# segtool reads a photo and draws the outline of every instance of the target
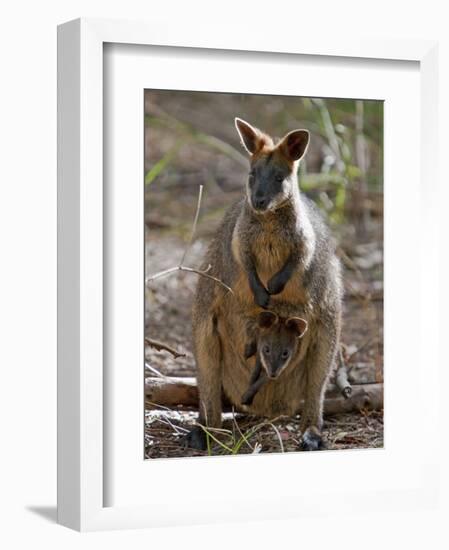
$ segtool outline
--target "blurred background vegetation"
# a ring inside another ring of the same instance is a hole
[[[214,231],[226,208],[242,194],[249,166],[247,155],[240,144],[234,125],[234,117],[239,116],[274,137],[279,137],[296,128],[307,128],[311,134],[311,142],[307,153],[300,166],[300,188],[324,210],[338,234],[357,234],[361,239],[381,229],[383,212],[383,102],[377,101],[342,99],[330,99],[196,92],[147,90],[145,97],[145,163],[146,223],[149,228],[174,232],[183,237],[187,237],[200,183],[205,186],[199,235],[206,236]]]

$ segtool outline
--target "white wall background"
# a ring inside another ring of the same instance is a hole
[[[232,36],[234,20],[247,21],[248,31],[255,25],[266,28],[267,42],[281,32],[300,33],[303,28],[315,28],[318,35],[338,31],[347,35],[355,32],[392,37],[420,37],[441,40],[441,51],[449,66],[449,38],[443,1],[429,0],[422,5],[400,0],[371,2],[322,0],[314,2],[228,0],[224,2],[171,0],[165,1],[114,0],[14,1],[1,6],[0,89],[0,362],[1,367],[0,418],[0,546],[7,549],[36,545],[48,548],[96,548],[99,544],[114,548],[244,548],[299,547],[380,549],[398,543],[404,548],[448,548],[448,536],[444,521],[449,511],[429,511],[419,517],[397,511],[396,517],[351,517],[343,527],[338,519],[285,522],[231,526],[179,528],[168,530],[79,534],[55,525],[56,481],[56,24],[81,16],[157,20],[159,24],[169,24],[171,17],[181,18],[197,35],[209,21],[219,20],[228,24]],[[449,145],[442,128],[440,137],[441,165],[445,164]],[[449,97],[447,73],[440,81],[440,97]],[[444,228],[447,234],[448,191],[444,189],[446,199],[441,201],[446,217]],[[442,441],[447,457],[447,420],[442,425]],[[442,120],[449,121],[447,104],[441,101],[440,112]],[[416,445],[429,444],[424,434],[417,434]],[[447,474],[443,473],[446,506],[448,493]],[[441,280],[449,280],[446,262]],[[443,306],[440,322],[445,318]],[[173,503],[183,505],[178,498]]]

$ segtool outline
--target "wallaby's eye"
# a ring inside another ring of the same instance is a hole
[[[282,183],[284,179],[283,176],[279,175],[277,176],[276,177],[276,182],[281,183]]]
[[[249,178],[250,180],[254,178],[254,170],[251,170],[249,173]]]
[[[268,347],[267,345],[263,347],[263,353],[267,355],[271,354],[270,353],[270,350],[269,345]]]
[[[282,353],[282,355],[281,355],[283,359],[287,359],[289,355],[289,351],[288,350],[284,350]]]

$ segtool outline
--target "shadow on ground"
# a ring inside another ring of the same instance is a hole
[[[57,522],[57,510],[56,506],[27,506],[26,509],[31,512],[37,515],[50,522],[55,523]]]

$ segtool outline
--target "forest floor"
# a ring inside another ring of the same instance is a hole
[[[367,238],[345,236],[339,249],[344,269],[345,293],[342,340],[350,362],[375,364],[378,381],[383,381],[383,296],[382,273],[382,239],[378,226]],[[145,352],[146,359],[145,376],[154,376],[158,373],[164,376],[195,376],[195,363],[192,351],[190,311],[198,276],[192,273],[177,273],[153,282],[146,290],[146,336],[166,343],[186,355],[176,358],[164,351],[157,351],[147,346]],[[210,454],[220,454],[294,451],[298,449],[300,436],[299,427],[299,416],[263,419],[232,412],[225,413],[223,431],[215,435],[218,441],[210,440]],[[145,419],[145,458],[178,457],[207,455],[209,451],[203,452],[183,448],[182,438],[192,427],[197,417],[197,411],[179,406],[176,410],[146,402]],[[324,417],[323,433],[327,449],[355,449],[383,447],[383,411],[359,411]],[[162,227],[155,231],[149,231],[146,237],[146,276],[178,264],[185,248],[185,240]],[[204,236],[194,242],[184,263],[197,269],[207,247],[209,236]]]

